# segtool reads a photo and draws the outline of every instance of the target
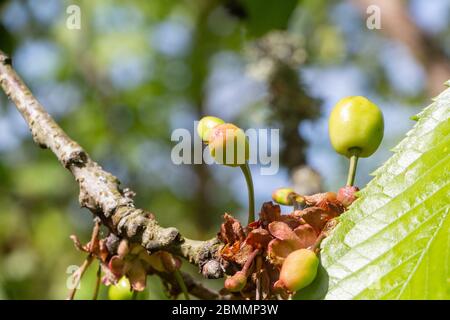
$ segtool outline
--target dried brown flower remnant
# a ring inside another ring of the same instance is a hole
[[[290,229],[284,222],[275,222],[269,226],[271,233],[275,238],[269,244],[268,253],[268,257],[273,264],[277,265],[281,265],[286,257],[293,251],[300,249],[307,248],[313,245],[317,239],[317,235],[313,228],[307,224],[299,226],[294,230]]]
[[[327,192],[304,197],[306,206],[301,210],[296,210],[289,214],[282,214],[279,206],[271,202],[264,203],[259,214],[259,219],[244,228],[239,221],[228,214],[224,214],[224,222],[218,237],[225,245],[219,253],[222,259],[226,260],[234,267],[229,270],[235,270],[234,275],[226,279],[224,292],[233,295],[237,298],[254,299],[271,299],[279,297],[287,297],[292,293],[289,288],[280,284],[280,271],[286,258],[292,253],[305,248],[317,252],[321,240],[326,236],[337,223],[336,218],[345,210],[345,206],[337,198],[336,194],[332,192]]]
[[[221,227],[220,232],[218,235],[219,240],[223,242],[224,243],[233,243],[237,241],[243,241],[245,238],[245,234],[243,229],[239,221],[230,215],[226,213],[224,216],[224,223],[222,223]]]

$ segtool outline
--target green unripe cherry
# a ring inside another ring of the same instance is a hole
[[[216,126],[220,124],[223,124],[225,122],[221,119],[213,116],[204,116],[199,122],[197,128],[197,132],[201,139],[206,142],[209,140],[209,136],[212,129]]]
[[[290,253],[284,261],[280,273],[280,280],[285,288],[292,292],[298,291],[312,283],[316,276],[319,263],[319,259],[313,251],[306,249],[300,249]]]
[[[361,96],[352,96],[340,100],[335,106],[331,113],[329,120],[329,135],[333,148],[339,153],[349,158],[354,155],[361,157],[368,157],[376,151],[380,144],[383,137],[384,124],[382,112],[377,106],[366,98]]]
[[[291,188],[280,188],[275,190],[274,190],[272,194],[272,199],[276,202],[282,205],[286,205],[291,206],[293,203],[292,195],[294,195],[295,191]]]
[[[108,296],[110,300],[132,300],[133,294],[129,280],[124,275],[115,285],[111,285],[109,288],[108,292]]]
[[[246,286],[247,282],[247,276],[241,271],[236,272],[233,276],[229,277],[225,280],[224,287],[230,291],[231,292],[238,292],[240,291]]]

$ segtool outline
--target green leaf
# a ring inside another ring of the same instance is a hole
[[[323,241],[321,259],[327,276],[317,280],[323,282],[327,277],[328,289],[325,299],[450,299],[450,190],[449,186],[450,168],[450,89],[447,89],[436,98],[433,103],[417,116],[418,123],[394,149],[394,155],[380,168],[374,173],[375,177],[361,193],[361,198],[354,203],[348,212],[342,215],[339,224],[330,237]]]

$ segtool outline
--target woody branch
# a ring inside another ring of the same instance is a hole
[[[198,241],[184,238],[176,228],[171,227],[165,228],[160,226],[152,214],[144,209],[136,208],[132,198],[134,193],[127,189],[121,189],[117,177],[102,169],[102,167],[92,160],[85,150],[75,141],[70,138],[54,120],[37,100],[13,68],[9,57],[0,50],[0,85],[6,94],[14,103],[28,125],[34,140],[40,147],[50,149],[65,168],[70,171],[79,185],[79,201],[82,207],[89,209],[114,234],[120,238],[126,238],[133,242],[140,244],[151,253],[160,250],[165,250],[173,254],[183,257],[191,263],[197,265],[204,276],[208,278],[219,278],[224,274],[216,254],[221,245],[216,238],[206,241]]]

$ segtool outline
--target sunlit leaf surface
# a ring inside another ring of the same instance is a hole
[[[450,88],[435,98],[433,103],[417,116],[417,123],[404,140],[394,148],[394,155],[380,168],[374,173],[375,177],[362,192],[361,198],[340,218],[340,223],[331,236],[324,241],[321,258],[328,277],[328,290],[325,299],[450,299],[450,189],[449,185],[450,169]]]

